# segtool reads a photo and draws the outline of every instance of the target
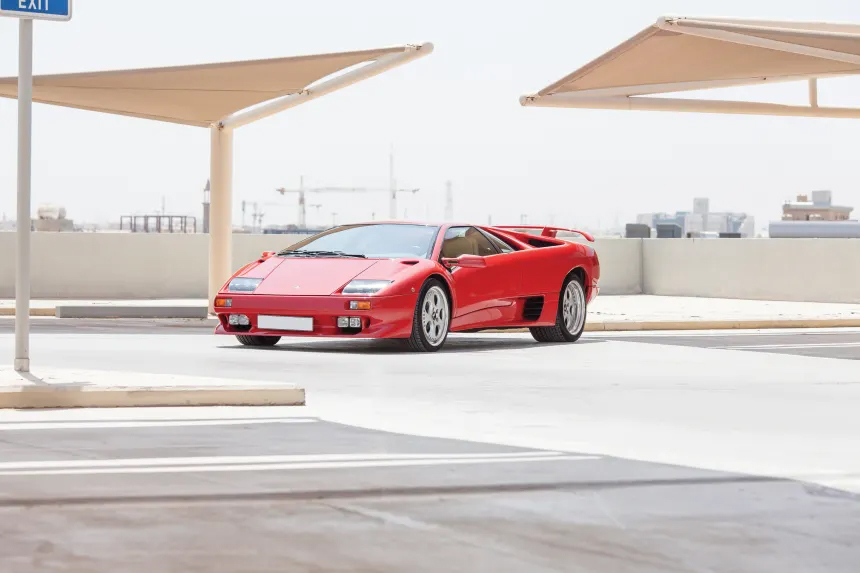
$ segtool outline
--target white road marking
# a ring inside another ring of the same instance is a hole
[[[860,334],[860,329],[853,327],[835,327],[831,328],[817,328],[813,329],[797,328],[773,329],[729,329],[707,330],[662,330],[640,331],[592,331],[584,333],[583,338],[672,338],[682,337],[686,338],[713,337],[786,337],[802,335],[816,336],[836,334],[853,335]]]
[[[71,475],[165,473],[326,469],[420,466],[496,463],[525,463],[555,461],[578,461],[599,459],[599,456],[568,455],[561,452],[541,451],[521,453],[449,454],[337,454],[315,455],[245,456],[177,458],[155,458],[95,460],[72,460],[0,463],[0,476]]]
[[[289,424],[314,423],[319,420],[308,418],[302,418],[258,419],[252,418],[250,419],[217,419],[195,420],[174,420],[108,421],[56,422],[17,422],[5,423],[0,420],[0,431],[43,430],[83,429],[130,428],[173,427],[196,426],[219,426],[261,424]]]
[[[731,349],[735,350],[752,349],[792,349],[815,348],[847,348],[860,347],[860,341],[856,342],[844,342],[822,343],[807,343],[785,344],[740,345],[711,347],[715,349]]]

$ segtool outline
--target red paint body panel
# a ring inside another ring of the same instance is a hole
[[[280,264],[272,265],[271,269],[255,292],[255,295],[288,295],[314,296],[329,295],[339,290],[352,280],[375,264],[376,260],[352,259],[291,259],[275,257],[264,262],[258,268],[266,266],[272,261],[279,260]]]
[[[442,224],[429,259],[290,258],[274,256],[262,257],[239,270],[233,277],[260,278],[262,282],[253,293],[228,293],[226,283],[217,297],[233,299],[230,308],[216,308],[220,321],[215,333],[284,336],[336,336],[358,338],[406,338],[410,336],[416,303],[423,284],[432,275],[444,281],[450,293],[452,310],[451,331],[506,327],[545,326],[554,324],[563,281],[575,268],[584,274],[588,302],[592,302],[599,292],[600,264],[592,245],[570,242],[547,235],[532,235],[505,228]],[[450,226],[473,226],[506,242],[514,251],[485,256],[486,265],[481,268],[456,267],[449,269],[441,264],[441,249],[446,230]],[[314,332],[265,331],[257,329],[257,318],[260,314],[309,317],[314,319]],[[389,280],[393,282],[374,296],[344,295],[340,292],[346,284],[355,279]],[[526,320],[523,314],[525,300],[530,297],[543,297],[543,309],[538,320]],[[339,330],[336,321],[338,316],[362,317],[362,330],[355,333]],[[243,314],[249,317],[252,327],[243,330],[229,325],[226,318],[231,314]],[[350,300],[372,302],[371,311],[348,310]]]

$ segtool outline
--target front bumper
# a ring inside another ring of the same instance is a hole
[[[417,294],[411,294],[395,296],[361,297],[342,295],[318,296],[283,296],[226,293],[218,295],[216,299],[230,299],[231,307],[214,307],[219,320],[215,334],[232,335],[288,336],[367,338],[408,338],[411,333]],[[261,329],[257,327],[259,315],[303,317],[313,317],[313,330],[309,332]],[[361,319],[361,329],[340,329],[337,325],[337,318],[342,316],[357,317]],[[250,325],[246,327],[230,325],[228,319],[230,314],[241,314],[248,317]],[[371,310],[349,310],[349,301],[370,301]]]

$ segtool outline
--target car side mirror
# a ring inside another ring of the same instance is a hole
[[[485,258],[473,255],[464,254],[457,258],[442,258],[442,264],[449,268],[457,266],[467,268],[482,268],[486,266]]]
[[[261,256],[262,259],[266,259],[271,257],[275,255],[277,253],[274,251],[264,251]]]

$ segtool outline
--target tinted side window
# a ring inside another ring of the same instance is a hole
[[[441,252],[441,256],[445,258],[456,258],[464,254],[483,256],[498,254],[498,252],[491,242],[477,229],[473,227],[452,227],[447,230],[444,238]]]
[[[483,234],[487,237],[490,242],[492,242],[499,252],[504,253],[509,253],[515,251],[512,247],[502,240],[488,233],[484,232]]]

